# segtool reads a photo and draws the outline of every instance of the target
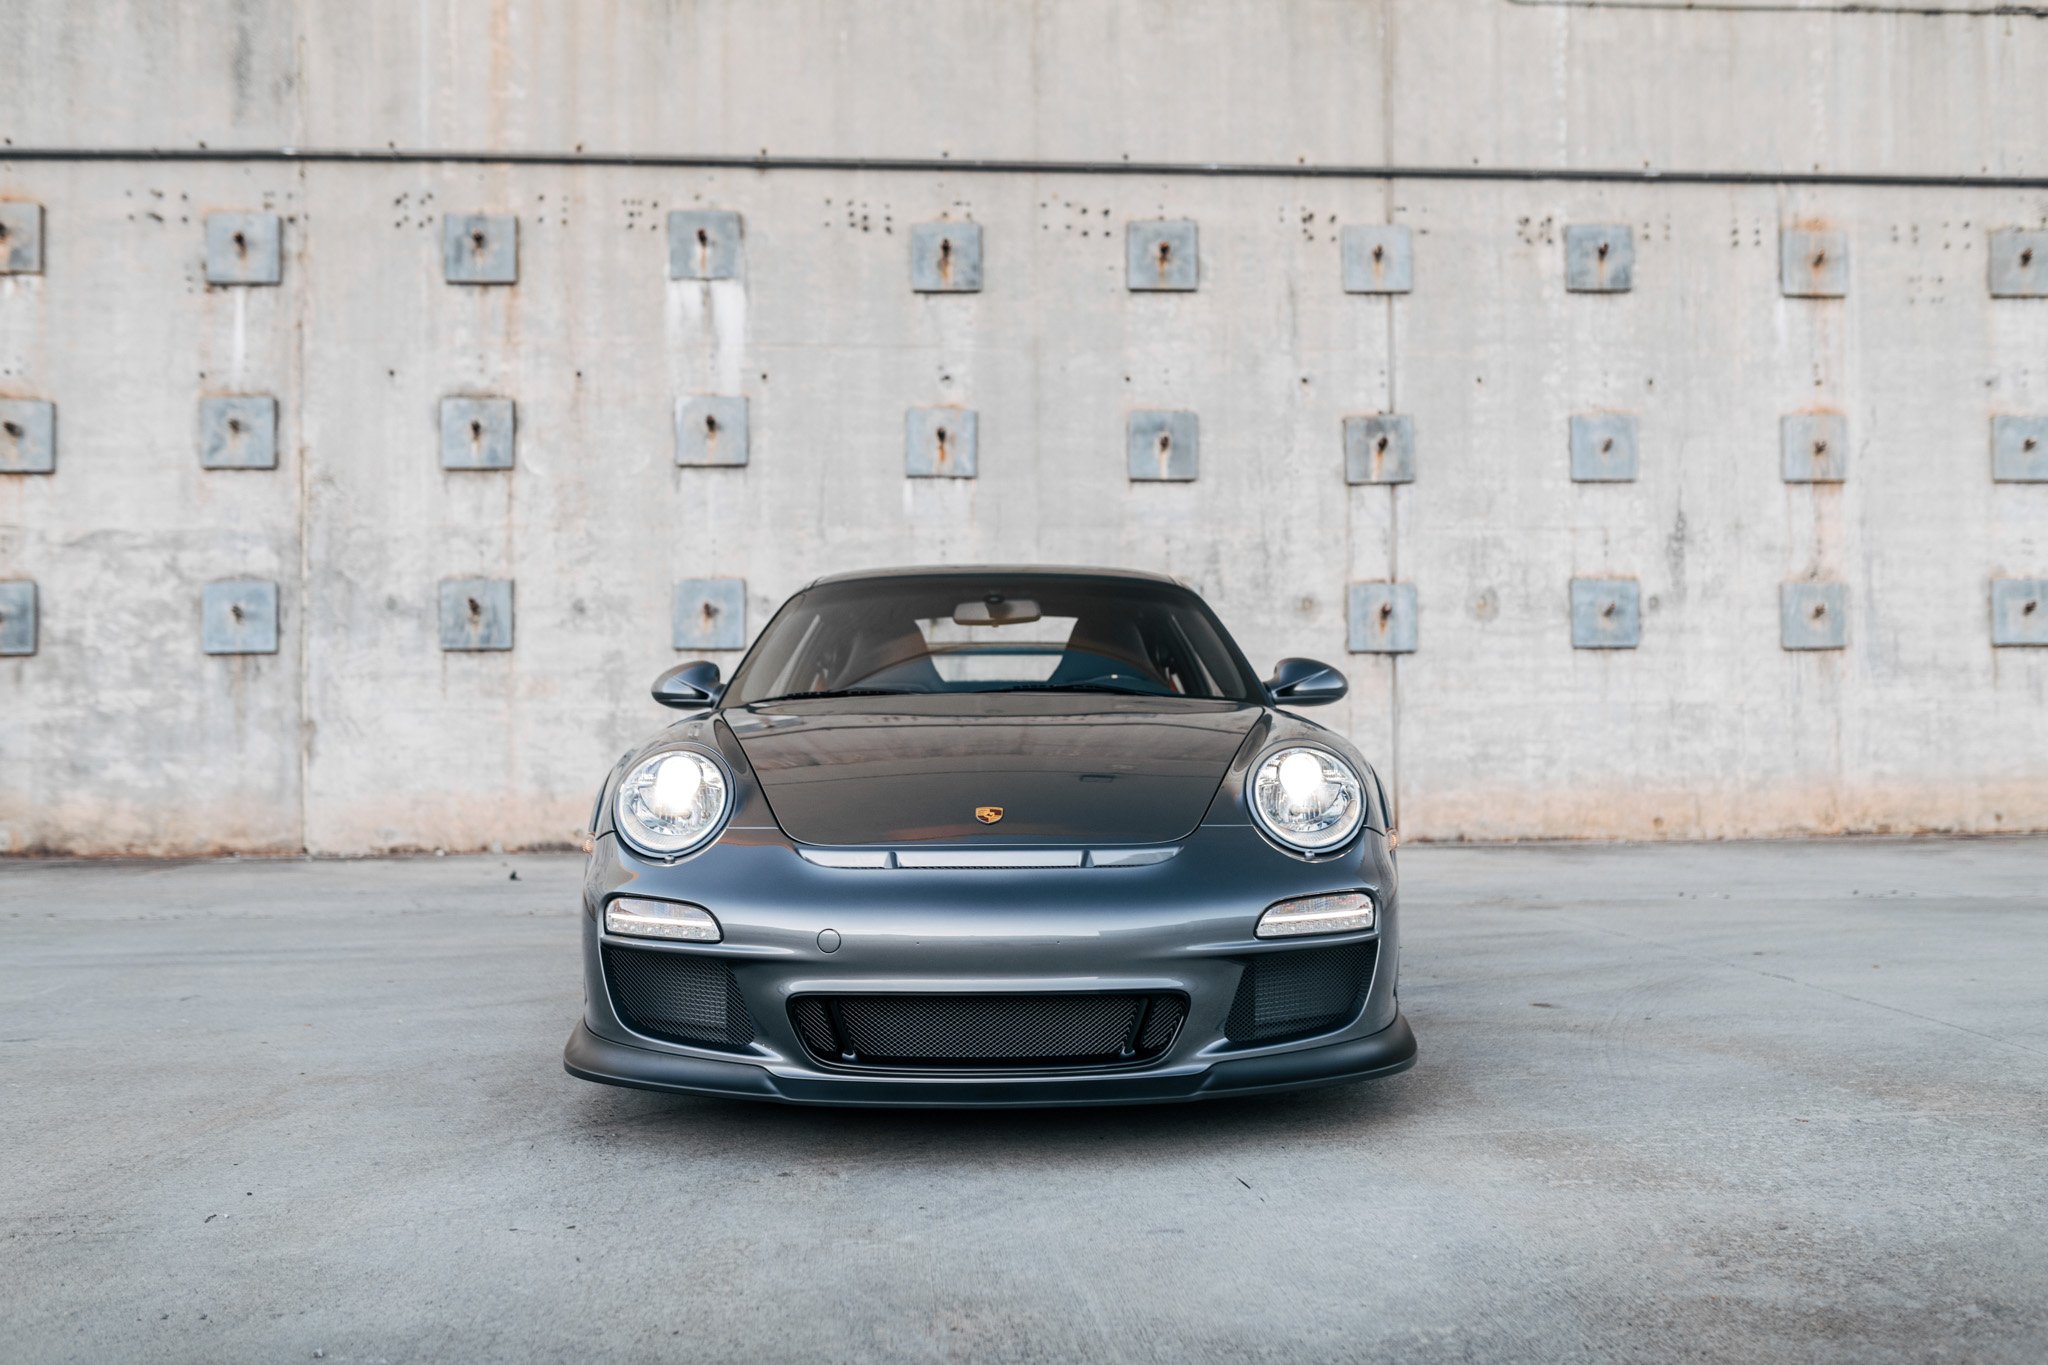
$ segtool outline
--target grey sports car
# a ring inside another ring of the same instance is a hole
[[[1399,1010],[1395,838],[1378,775],[1344,739],[1289,712],[1344,696],[1344,677],[1314,660],[1284,659],[1263,683],[1198,594],[1170,578],[1117,571],[983,568],[883,570],[817,580],[782,606],[724,686],[713,663],[683,664],[657,680],[656,700],[691,713],[620,760],[599,794],[583,891],[586,1008],[565,1049],[567,1071],[589,1080],[668,1091],[848,1105],[1025,1106],[1178,1100],[1276,1090],[1390,1074],[1413,1064],[1416,1042]]]

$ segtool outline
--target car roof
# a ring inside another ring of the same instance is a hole
[[[1184,582],[1169,575],[1148,571],[1100,567],[1025,565],[932,565],[898,566],[853,571],[819,577],[805,587],[812,587],[824,584],[916,577],[993,577],[1010,578],[1026,576],[1144,581],[1186,587]]]

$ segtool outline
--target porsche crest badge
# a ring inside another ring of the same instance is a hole
[[[975,817],[979,822],[992,825],[1002,820],[1005,812],[1003,807],[997,806],[980,806],[975,809]]]

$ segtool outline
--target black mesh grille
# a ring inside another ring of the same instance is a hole
[[[1154,997],[1152,1006],[1146,1017],[1138,1039],[1137,1050],[1143,1055],[1152,1055],[1164,1050],[1176,1034],[1187,1012],[1186,998],[1176,995]]]
[[[1249,958],[1226,1022],[1226,1036],[1236,1042],[1265,1042],[1326,1031],[1348,1021],[1359,1007],[1361,995],[1369,983],[1377,949],[1376,940],[1333,947],[1280,949]]]
[[[728,966],[724,960],[677,952],[634,948],[608,943],[603,945],[603,962],[615,1009],[624,1023],[639,1033],[672,1042],[719,1047],[737,1047],[753,1041],[754,1025]]]
[[[823,1000],[817,997],[805,997],[794,1001],[791,1007],[791,1015],[805,1048],[815,1056],[828,1058],[835,1057],[838,1052],[837,1036]]]
[[[1186,1014],[1186,998],[1179,995],[1126,995],[1066,993],[1029,995],[854,995],[799,998],[791,1004],[791,1017],[801,1040],[817,1060],[834,1065],[907,1069],[954,1069],[1061,1068],[1126,1065],[1158,1056],[1170,1044]]]

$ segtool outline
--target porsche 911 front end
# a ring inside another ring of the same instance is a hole
[[[802,1102],[928,1106],[1081,1104],[1183,1099],[1302,1086],[1391,1073],[1412,1064],[1416,1044],[1397,1008],[1398,890],[1385,798],[1372,769],[1342,739],[1279,708],[1342,695],[1342,679],[1302,660],[1261,684],[1194,593],[1167,580],[1101,571],[908,570],[825,580],[796,595],[722,689],[699,666],[667,676],[656,695],[702,708],[622,760],[605,784],[583,890],[586,1010],[565,1051],[568,1070],[587,1079],[649,1088]]]

